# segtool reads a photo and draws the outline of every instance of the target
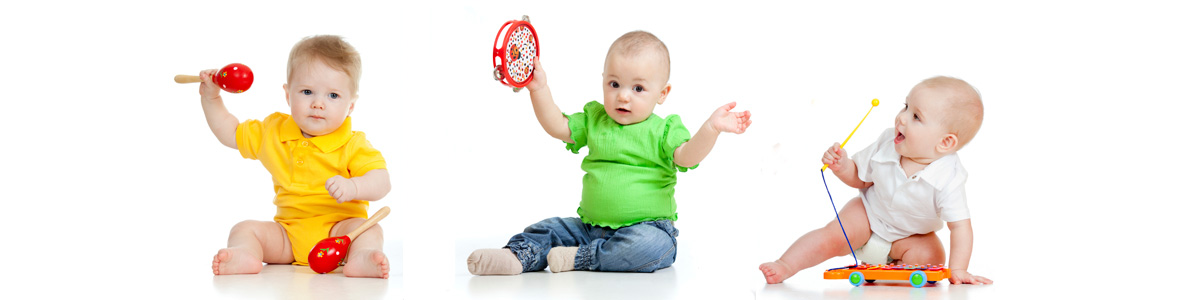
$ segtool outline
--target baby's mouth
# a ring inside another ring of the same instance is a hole
[[[630,109],[620,108],[615,109],[620,113],[631,113]]]
[[[894,143],[897,144],[902,143],[900,142],[904,141],[905,137],[903,134],[904,133],[897,132],[897,136],[894,139]]]

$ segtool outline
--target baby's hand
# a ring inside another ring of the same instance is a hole
[[[842,164],[842,160],[845,156],[845,150],[838,144],[836,143],[828,149],[824,154],[821,160],[823,164],[826,164],[832,171],[837,172],[841,170],[844,165]]]
[[[337,200],[338,203],[342,203],[353,200],[357,197],[358,191],[356,184],[351,180],[339,175],[336,175],[328,179],[325,186],[330,196]]]
[[[705,124],[718,132],[729,132],[737,134],[744,133],[751,123],[750,119],[751,115],[749,111],[735,112],[730,111],[736,106],[736,102],[732,102],[718,108],[710,117]]]
[[[533,72],[532,77],[526,87],[531,93],[537,91],[541,90],[547,86],[546,76],[545,72],[540,64],[540,60],[537,56],[533,60],[534,68]]]
[[[984,277],[971,274],[965,270],[952,269],[951,273],[950,282],[953,284],[991,284],[994,282],[989,279]]]
[[[219,70],[215,69],[208,69],[200,72],[199,76],[202,80],[199,88],[199,92],[202,97],[202,100],[207,101],[221,97],[220,96],[220,89],[212,80],[212,76]]]

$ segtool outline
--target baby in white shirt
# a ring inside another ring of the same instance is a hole
[[[933,77],[920,82],[908,94],[905,107],[896,116],[895,127],[884,131],[877,141],[847,160],[845,150],[836,143],[825,152],[822,160],[843,183],[861,190],[860,196],[849,201],[839,212],[845,232],[860,259],[867,263],[926,264],[941,264],[946,262],[945,250],[935,233],[945,221],[950,230],[950,261],[948,267],[952,270],[951,283],[991,284],[991,280],[968,272],[973,236],[964,188],[967,175],[956,153],[976,135],[982,123],[983,107],[978,91],[963,80],[947,77]],[[850,254],[841,226],[835,219],[823,227],[809,232],[796,240],[778,260],[761,264],[759,268],[770,284],[782,282],[796,273],[833,257]]]

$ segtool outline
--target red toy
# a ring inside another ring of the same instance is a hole
[[[848,279],[852,285],[857,286],[877,280],[906,280],[914,287],[918,288],[923,287],[926,283],[933,284],[951,276],[951,270],[940,264],[936,265],[871,265],[866,263],[831,269],[824,272],[824,279]]]
[[[390,212],[390,208],[385,206],[379,210],[365,222],[353,231],[345,236],[326,238],[317,243],[310,252],[308,259],[309,266],[315,272],[321,274],[327,273],[332,271],[344,263],[344,260],[351,242],[355,238],[372,226],[387,216]]]
[[[234,63],[226,66],[221,69],[217,73],[212,76],[212,80],[222,89],[231,93],[240,93],[249,89],[253,82],[253,74],[249,67],[239,63]],[[174,79],[176,83],[193,83],[202,81],[199,76],[191,75],[176,75]]]
[[[521,20],[514,20],[504,23],[498,32],[494,42],[493,57],[494,69],[493,73],[494,79],[507,86],[513,87],[515,93],[528,84],[533,75],[533,58],[540,56],[540,48],[536,32],[530,23],[528,16],[523,16]]]

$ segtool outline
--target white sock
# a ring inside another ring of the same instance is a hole
[[[547,259],[548,267],[550,271],[555,273],[574,270],[575,257],[579,247],[554,247],[548,252]]]
[[[470,254],[467,261],[468,269],[471,274],[478,275],[517,275],[522,273],[523,269],[519,260],[511,250],[503,248],[499,249],[479,249]]]

